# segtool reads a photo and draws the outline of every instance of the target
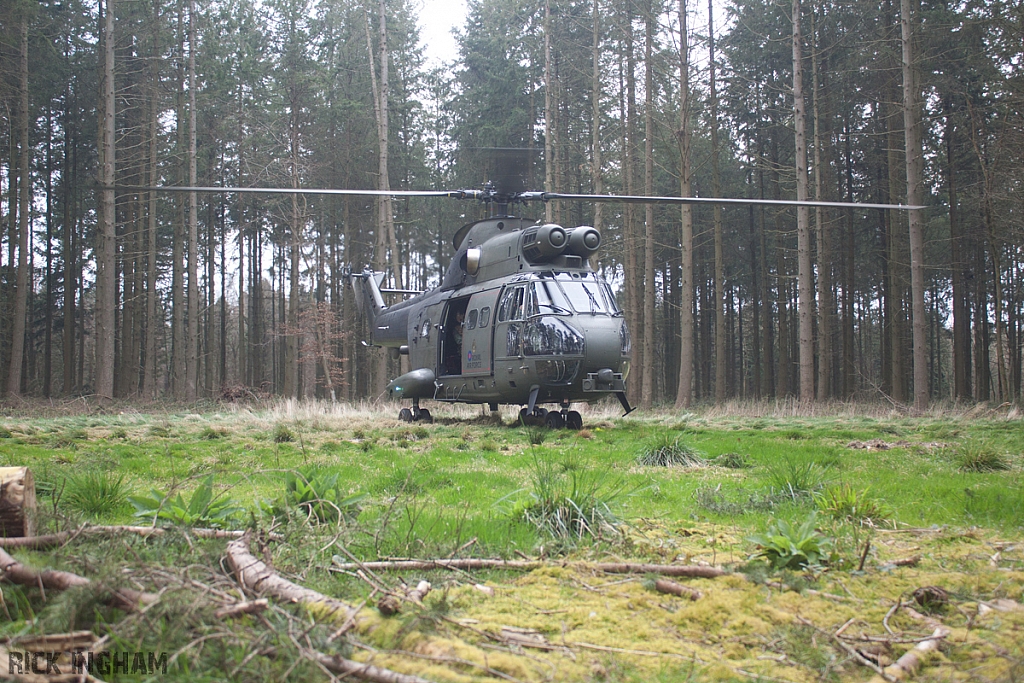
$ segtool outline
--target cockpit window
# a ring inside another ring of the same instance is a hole
[[[529,309],[527,313],[528,317],[541,314],[567,314],[571,312],[569,304],[556,282],[552,280],[544,279],[531,284],[530,288]]]
[[[602,314],[615,313],[616,311],[606,300],[606,294],[601,286],[596,282],[568,281],[559,281],[572,307],[577,313]]]

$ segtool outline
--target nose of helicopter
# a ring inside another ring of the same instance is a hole
[[[627,372],[629,361],[628,355],[624,355],[619,331],[623,321],[619,317],[594,317],[583,324],[586,343],[583,378],[594,375],[594,380],[602,384],[607,384],[619,374]]]

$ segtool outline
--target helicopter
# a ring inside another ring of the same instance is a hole
[[[357,307],[370,323],[371,337],[364,345],[387,348],[394,358],[407,356],[412,369],[388,382],[387,396],[412,404],[399,410],[398,419],[408,422],[433,422],[432,414],[420,402],[487,404],[493,413],[501,405],[521,405],[519,417],[524,424],[579,430],[583,425],[581,413],[571,408],[573,403],[592,403],[614,395],[627,415],[633,410],[625,394],[632,353],[631,335],[610,283],[593,267],[603,239],[593,226],[566,227],[513,215],[513,206],[561,200],[592,202],[794,206],[908,210],[924,207],[884,204],[759,199],[562,193],[524,190],[521,159],[506,157],[503,168],[480,189],[422,191],[234,187],[120,186],[116,189],[178,192],[260,193],[411,197],[441,197],[476,200],[488,206],[488,217],[461,226],[452,237],[453,257],[439,285],[392,305],[385,304],[384,294],[413,292],[382,288],[386,273],[367,268],[343,273],[355,291]]]

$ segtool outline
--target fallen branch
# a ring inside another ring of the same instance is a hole
[[[227,561],[240,584],[257,594],[263,594],[286,602],[302,604],[312,611],[320,612],[325,616],[333,618],[340,615],[348,618],[354,614],[355,609],[346,603],[294,583],[282,577],[272,570],[262,561],[251,554],[249,547],[249,533],[227,544]]]
[[[938,648],[942,641],[949,635],[950,631],[947,627],[940,625],[934,629],[931,637],[920,642],[891,665],[885,668],[884,673],[888,677],[884,680],[905,680],[912,676],[923,663],[926,657]]]
[[[223,619],[236,617],[245,614],[252,614],[261,612],[269,606],[269,601],[265,598],[252,601],[246,601],[218,609],[214,614],[215,617]]]
[[[655,589],[659,592],[673,595],[695,601],[702,597],[702,592],[665,579],[657,579],[654,584]]]
[[[95,584],[88,578],[69,572],[57,570],[47,570],[39,571],[26,566],[15,559],[4,550],[0,548],[0,571],[2,571],[2,578],[16,584],[60,591],[82,586],[94,586]],[[113,590],[107,598],[108,603],[126,611],[134,611],[142,604],[152,603],[157,599],[155,595],[123,588]]]
[[[113,526],[92,526],[86,525],[72,531],[65,531],[39,536],[17,537],[0,537],[0,548],[23,548],[37,550],[46,549],[62,545],[80,536],[132,534],[146,537],[164,535],[168,529],[160,527],[119,525]],[[182,528],[182,530],[199,538],[210,539],[231,539],[243,537],[245,530],[227,530],[200,528]],[[271,540],[281,540],[284,538],[278,534],[270,534]]]
[[[663,576],[697,578],[715,578],[731,574],[728,571],[712,566],[615,563],[570,562],[554,565],[538,560],[513,560],[470,558],[459,559],[414,559],[364,562],[360,563],[336,561],[330,571],[352,571],[358,569],[383,570],[469,570],[502,569],[525,571],[530,571],[549,566],[560,566],[566,568],[608,573],[627,574],[658,574]]]

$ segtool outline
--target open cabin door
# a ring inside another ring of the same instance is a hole
[[[462,367],[462,374],[466,376],[476,376],[491,375],[493,371],[492,336],[496,304],[499,288],[475,294],[470,298],[464,323],[463,346],[461,355]]]

